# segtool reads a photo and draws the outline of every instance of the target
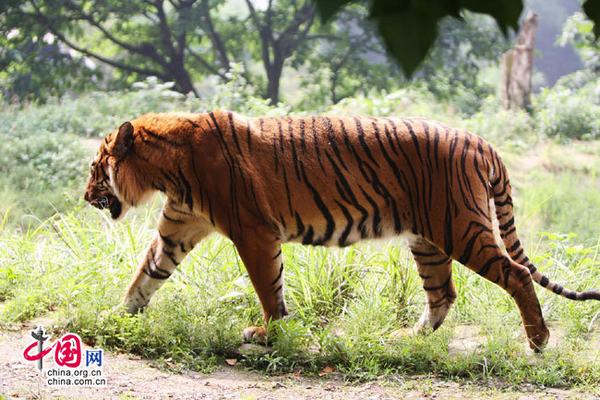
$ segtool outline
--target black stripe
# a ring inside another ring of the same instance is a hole
[[[310,224],[302,240],[302,244],[313,244],[314,229],[313,228]]]
[[[312,195],[313,199],[323,215],[326,221],[327,225],[326,230],[323,236],[319,239],[315,240],[314,244],[319,245],[327,242],[331,237],[334,231],[335,227],[335,222],[329,210],[323,201],[319,193],[314,186],[313,187],[308,178],[303,164],[301,162],[301,171],[303,180],[309,189]]]
[[[347,221],[347,223],[338,241],[338,246],[343,247],[348,246],[347,239],[353,227],[353,220],[352,216],[346,207],[336,200],[336,204],[339,206]]]
[[[378,167],[379,167],[379,165],[373,156],[370,149],[365,140],[365,134],[362,126],[359,119],[355,117],[356,126],[358,131],[358,136],[360,144],[364,151],[372,162]]]
[[[176,246],[176,243],[171,239],[167,236],[163,235],[159,230],[159,235],[162,241],[168,246],[172,248]]]
[[[431,287],[429,287],[423,286],[423,289],[427,291],[433,291],[437,290],[446,289],[448,286],[452,277],[450,274],[448,278],[442,285]]]
[[[312,120],[312,129],[314,148],[315,152],[317,156],[318,161],[322,171],[325,172],[321,157],[317,133],[315,127],[315,118],[313,115]]]
[[[288,121],[289,140],[290,140],[292,152],[292,159],[294,166],[295,171],[297,180],[300,181],[300,174],[298,164],[298,158],[296,150],[295,139],[293,135],[292,119],[290,118]]]
[[[518,261],[520,257],[524,254],[524,250],[522,247],[517,253],[512,256],[512,257],[514,261]]]
[[[244,158],[244,154],[242,152],[241,146],[240,146],[237,133],[233,119],[233,114],[230,112],[228,112],[228,116],[229,124],[231,129],[232,135],[234,142],[239,154],[240,154],[242,158]]]
[[[151,137],[155,139],[166,143],[172,146],[177,147],[183,147],[188,145],[188,143],[173,141],[166,138],[164,136],[154,132],[146,128],[142,128],[141,131],[147,134]]]
[[[557,294],[561,294],[562,293],[564,288],[562,288],[564,287],[558,284],[555,284],[554,289],[553,287],[553,292]]]
[[[517,240],[507,251],[511,254],[521,246],[520,240]]]
[[[502,201],[496,201],[495,199],[494,203],[496,207],[500,207],[508,205],[513,206],[512,199],[509,195],[506,200]]]
[[[297,237],[301,236],[304,232],[305,227],[304,226],[303,222],[299,213],[297,212],[295,212],[295,218],[296,222],[297,230],[295,237]]]
[[[284,268],[283,262],[280,267],[280,269],[277,277],[271,282],[271,286],[275,284],[281,278]]]
[[[301,144],[301,148],[303,152],[306,152],[307,150],[306,146],[305,133],[305,121],[302,117],[299,122],[300,126]]]
[[[164,209],[162,214],[164,218],[164,219],[172,223],[177,224],[182,224],[186,223],[184,221],[173,218],[167,215],[165,210]]]
[[[418,230],[417,225],[418,212],[417,207],[412,195],[411,185],[408,184],[408,180],[400,173],[401,169],[393,168],[395,174],[400,184],[400,185],[408,196],[408,200],[411,210],[412,224],[411,231],[416,234]],[[412,187],[416,189],[415,199],[418,198],[418,188],[419,184],[411,157],[409,157],[402,143],[401,143],[397,133],[397,129],[395,123],[391,120],[394,137],[398,143],[398,147],[405,161],[405,165],[407,165],[414,182]]]
[[[181,167],[179,164],[178,169],[179,179],[180,179],[185,189],[184,193],[185,199],[187,205],[190,210],[193,210],[193,201],[192,190],[191,186],[189,182],[186,178],[181,169]]]
[[[330,118],[324,116],[325,120],[327,129],[327,136],[329,144],[332,148],[336,157],[344,169],[348,172],[348,168],[344,162],[341,155],[336,139],[334,133],[333,125]]]
[[[377,237],[381,237],[381,217],[379,208],[377,204],[366,192],[360,184],[359,187],[363,195],[371,206],[373,210],[372,229],[372,233]]]
[[[464,249],[463,253],[458,260],[461,264],[465,265],[469,263],[472,253],[473,248],[475,243],[481,234],[486,233],[492,232],[490,229],[479,223],[473,222],[469,224],[469,225],[465,233],[466,234],[471,230],[471,226],[475,225],[479,225],[480,229],[472,235]]]
[[[440,255],[440,253],[438,252],[434,252],[430,253],[426,252],[422,252],[414,250],[411,249],[411,251],[414,256],[423,257],[433,256]]]
[[[277,258],[281,255],[282,251],[280,248],[276,255],[272,257],[272,259],[276,259]]]
[[[288,202],[288,210],[289,208],[290,215],[293,215],[293,210],[292,206],[291,193],[289,187],[285,165],[282,164],[282,168],[284,184],[285,189]]]
[[[483,276],[487,275],[487,274],[494,263],[503,259],[504,259],[504,256],[494,256],[487,261],[477,273],[481,276]]]
[[[177,266],[179,265],[179,262],[177,261],[173,252],[163,249],[162,253],[166,254],[174,265]],[[167,273],[169,272],[165,270],[158,267],[156,267],[156,270]],[[179,244],[181,245],[184,243],[182,242]],[[181,250],[184,251],[184,249]]]
[[[346,200],[346,196],[339,186],[337,179],[336,182],[336,187],[338,191],[344,200],[351,204],[360,212],[362,217],[358,224],[358,228],[361,234],[361,238],[366,236],[365,223],[369,216],[367,210],[359,203],[346,178],[329,153],[325,152],[326,155],[331,164],[334,171],[350,200],[351,201]]]
[[[252,145],[251,140],[252,135],[250,125],[250,120],[248,120],[247,123],[247,143],[249,151],[253,150],[252,149],[251,146]]]
[[[402,120],[402,121],[407,128],[411,137],[418,156],[421,163],[422,164],[423,164],[423,160],[421,154],[420,147],[417,136],[414,131],[411,124],[406,121],[407,120]]]
[[[500,225],[499,227],[501,231],[505,231],[511,226],[514,224],[514,217],[511,218],[511,219],[504,224]]]

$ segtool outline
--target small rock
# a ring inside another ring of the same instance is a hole
[[[327,384],[324,388],[325,391],[335,391],[337,389],[335,385],[331,384]]]
[[[254,356],[267,354],[271,352],[273,348],[256,344],[248,343],[243,343],[238,349],[239,354],[245,356],[254,355]]]

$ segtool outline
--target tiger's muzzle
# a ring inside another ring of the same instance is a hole
[[[122,204],[119,199],[115,196],[109,193],[104,193],[100,195],[96,196],[93,195],[88,192],[85,192],[84,199],[93,206],[99,209],[104,209],[108,208],[111,214],[111,218],[115,220],[119,218],[122,212]]]

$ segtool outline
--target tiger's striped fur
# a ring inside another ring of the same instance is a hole
[[[161,191],[168,197],[158,225],[158,233],[126,294],[125,305],[131,313],[147,305],[151,297],[198,241],[213,232],[221,232],[233,241],[246,267],[263,307],[265,320],[280,318],[287,314],[283,293],[282,243],[293,241],[314,245],[346,246],[363,239],[407,235],[429,302],[416,328],[439,328],[456,297],[452,276],[452,260],[456,260],[505,289],[517,302],[532,349],[541,349],[549,336],[532,283],[536,282],[556,293],[575,300],[600,299],[599,291],[574,292],[549,281],[526,256],[515,229],[509,178],[505,167],[495,150],[481,137],[428,120],[416,118],[381,118],[324,116],[250,119],[227,111],[217,110],[202,114],[149,114],[124,124],[104,141],[94,162],[85,198],[98,208],[109,207],[114,219],[154,192]],[[265,336],[264,327],[251,327],[244,332],[247,338]],[[497,243],[493,229],[496,217],[504,244]]]

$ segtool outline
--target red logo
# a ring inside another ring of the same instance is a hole
[[[79,336],[72,333],[68,333],[64,335],[50,346],[44,349],[43,342],[48,338],[43,335],[43,329],[41,334],[37,331],[32,332],[32,337],[36,340],[27,347],[25,349],[23,353],[24,358],[29,361],[38,361],[39,369],[41,369],[41,360],[54,349],[54,359],[56,364],[61,367],[76,368],[80,366],[82,357],[81,340]],[[38,353],[31,354],[35,348]]]

